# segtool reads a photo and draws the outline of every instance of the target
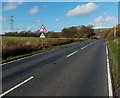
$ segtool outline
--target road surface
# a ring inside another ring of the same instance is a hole
[[[108,88],[107,71],[106,50],[106,40],[102,39],[103,40],[97,40],[87,41],[57,49],[47,52],[30,57],[5,64],[2,65],[3,75],[3,91],[1,95],[2,96],[108,96]]]

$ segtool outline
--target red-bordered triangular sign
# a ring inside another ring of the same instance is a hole
[[[47,31],[44,25],[43,24],[40,28],[40,32],[46,32]]]
[[[40,36],[40,38],[46,38],[45,34],[42,32]]]

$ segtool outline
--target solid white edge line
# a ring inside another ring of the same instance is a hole
[[[72,53],[68,55],[66,56],[69,57],[78,52],[79,51],[76,51]]]
[[[0,64],[0,66],[2,66],[6,64],[7,64],[21,60],[32,57],[38,55],[45,53],[50,52],[56,49],[53,49],[45,52],[44,52],[32,55],[18,59],[14,60],[11,61],[6,63]]]
[[[25,80],[19,84],[18,84],[10,89],[1,94],[0,97],[1,97],[7,94],[17,88],[29,81],[34,78],[32,75],[31,77]]]
[[[112,98],[113,96],[112,81],[111,78],[110,66],[109,61],[108,50],[107,45],[107,41],[106,43],[106,49],[107,61],[107,68],[108,80],[108,89],[109,97]]]

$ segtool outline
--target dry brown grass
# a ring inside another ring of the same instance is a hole
[[[37,38],[36,39],[34,38],[35,39],[31,41],[32,38],[31,37],[29,41],[29,38],[25,38],[27,39],[23,41],[24,40],[19,40],[18,36],[17,38],[15,37],[11,37],[13,38],[7,38],[7,41],[5,37],[5,39],[3,39],[2,50],[2,57],[5,58],[12,56],[15,56],[24,54],[37,50],[42,50],[44,47],[44,49],[51,46],[55,46],[71,43],[79,40],[81,39],[62,39],[64,38],[60,39],[57,39],[53,40],[53,39],[40,41],[42,40]]]

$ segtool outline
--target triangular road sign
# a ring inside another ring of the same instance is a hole
[[[40,28],[40,32],[46,32],[47,31],[44,25],[43,24]]]
[[[46,38],[45,34],[43,33],[41,33],[40,38]]]

